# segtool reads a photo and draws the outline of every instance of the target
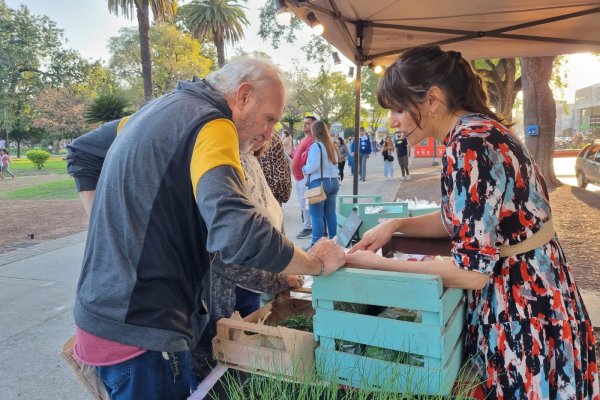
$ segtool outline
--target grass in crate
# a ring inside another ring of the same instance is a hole
[[[308,332],[313,332],[313,316],[305,314],[299,313],[290,316],[272,325],[273,326],[282,327]]]
[[[208,398],[215,400],[279,400],[283,399],[306,400],[406,400],[410,399],[435,400],[445,400],[449,399],[462,400],[472,399],[469,395],[476,384],[463,384],[453,396],[434,396],[392,393],[385,390],[385,386],[376,392],[348,387],[337,383],[325,384],[315,378],[307,380],[301,383],[291,382],[283,378],[279,379],[237,371],[230,369],[221,379],[219,388],[209,393]]]

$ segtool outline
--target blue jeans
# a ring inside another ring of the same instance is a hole
[[[336,200],[339,189],[339,183],[337,178],[323,178],[323,185],[327,198],[325,201],[315,204],[309,205],[309,210],[312,222],[312,237],[311,244],[315,243],[324,235],[325,229],[325,223],[327,226],[327,231],[330,239],[336,235],[337,229],[336,204]],[[321,183],[321,179],[319,178],[311,181],[308,187],[310,189],[319,186]]]
[[[368,154],[360,154],[359,158],[360,162],[360,169],[359,176],[360,180],[365,181],[366,175],[366,168],[367,164]]]
[[[154,351],[148,351],[134,358],[115,365],[96,367],[97,372],[112,400],[135,400],[139,399],[150,400],[169,400],[186,399],[197,388],[197,381],[192,372],[192,357],[190,351],[169,353],[168,360],[164,358],[162,352]]]
[[[387,178],[393,178],[394,171],[393,170],[393,161],[390,161],[384,160],[384,177]]]
[[[261,294],[246,289],[238,286],[236,286],[235,290],[236,302],[235,306],[235,310],[239,311],[242,318],[243,318],[252,313],[260,308],[260,302]]]

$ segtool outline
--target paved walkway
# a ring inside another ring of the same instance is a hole
[[[27,399],[87,399],[87,394],[75,380],[58,354],[63,344],[73,333],[72,306],[85,243],[85,231],[71,236],[0,254],[0,344],[0,400]],[[417,197],[439,202],[439,167],[431,167],[431,160],[416,159],[412,165],[412,181],[402,182],[398,177],[399,173],[396,167],[396,178],[389,180],[383,178],[382,157],[378,154],[369,159],[367,181],[359,185],[359,194],[381,194],[386,201]],[[299,207],[293,195],[284,207],[286,230],[296,244],[305,245],[309,243],[308,239],[299,240],[294,237],[301,227]],[[596,325],[600,324],[600,293],[585,293],[586,303]],[[351,176],[348,172],[340,191],[341,194],[352,194]]]

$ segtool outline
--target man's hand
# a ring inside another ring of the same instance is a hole
[[[324,263],[324,268],[322,275],[328,276],[345,264],[345,254],[343,249],[332,240],[321,238],[318,242],[313,245],[309,253],[319,258]]]
[[[360,250],[367,250],[373,252],[377,251],[390,240],[392,236],[396,231],[396,226],[397,224],[395,219],[391,219],[383,222],[368,231],[364,234],[362,239],[349,250],[348,254],[352,254]]]
[[[302,286],[304,282],[304,276],[302,275],[288,275],[287,278],[288,284],[291,289],[296,289],[302,287]]]

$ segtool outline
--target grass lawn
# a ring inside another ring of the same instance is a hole
[[[56,157],[50,157],[44,164],[43,169],[38,170],[36,165],[24,157],[19,159],[15,158],[11,158],[11,163],[9,169],[18,176],[31,176],[55,174],[67,174],[66,169],[66,160],[63,160],[61,155]]]
[[[60,200],[77,199],[78,195],[75,184],[73,179],[68,178],[36,185],[24,188],[20,188],[5,192],[6,191],[0,192],[0,199],[11,200],[26,200],[45,199]]]

